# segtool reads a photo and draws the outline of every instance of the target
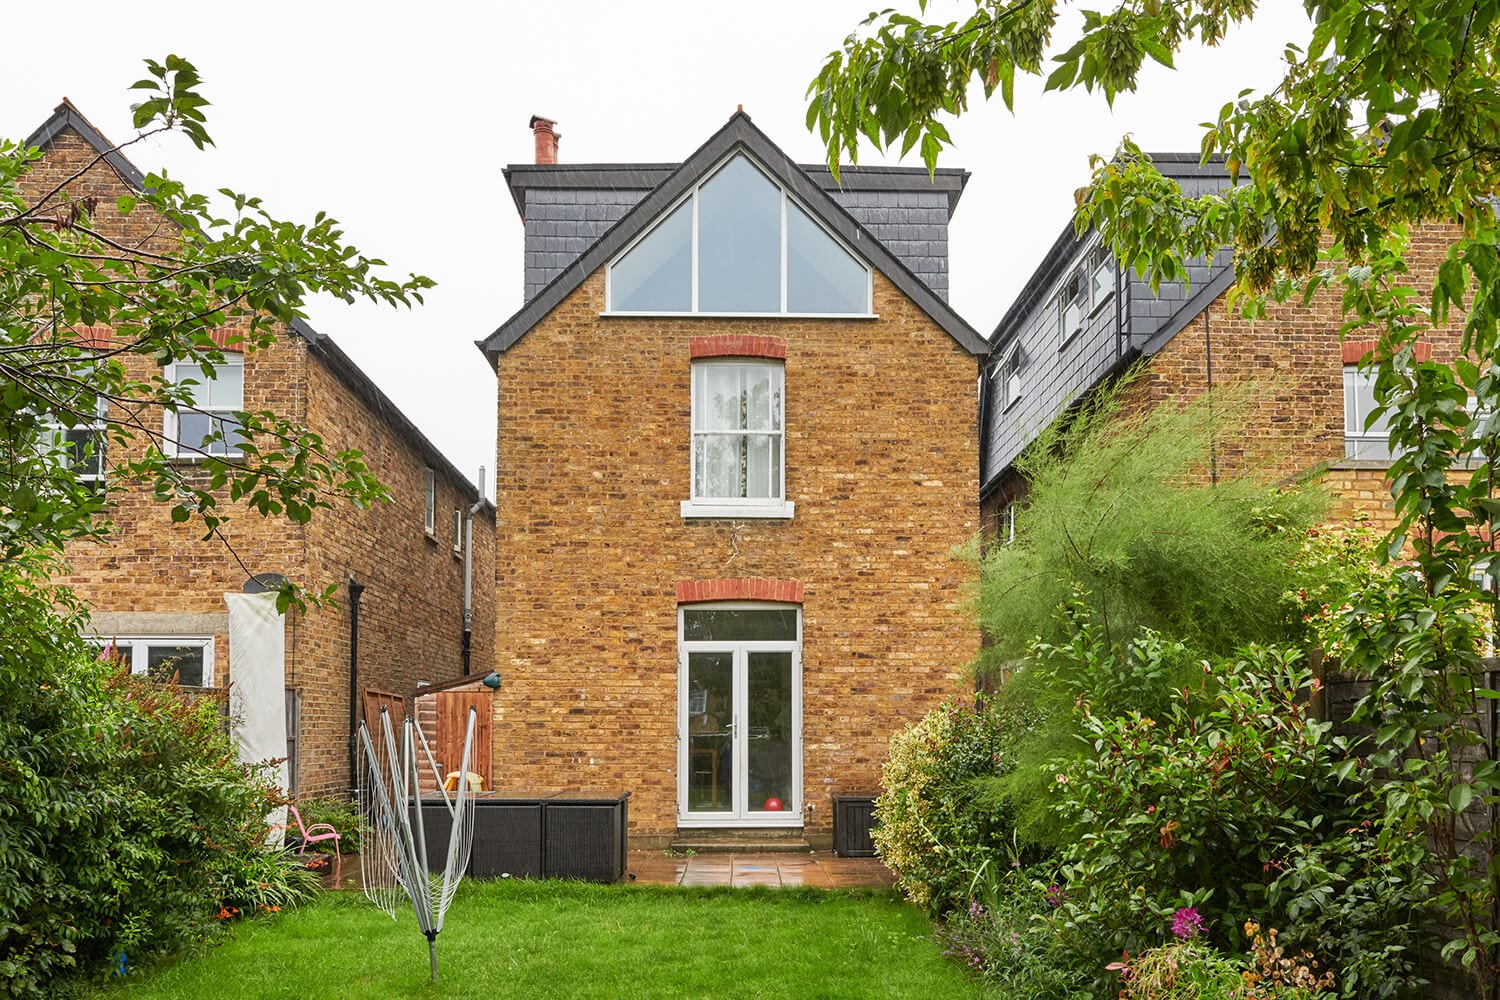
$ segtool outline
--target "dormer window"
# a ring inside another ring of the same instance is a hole
[[[871,312],[871,272],[745,155],[736,155],[703,182],[607,268],[609,311],[616,313],[696,313],[721,315],[802,314],[868,316]]]
[[[1079,268],[1068,275],[1064,280],[1058,293],[1057,304],[1059,323],[1059,344],[1064,347],[1081,331],[1088,308],[1089,292],[1083,269]]]

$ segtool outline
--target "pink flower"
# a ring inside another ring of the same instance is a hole
[[[1172,933],[1178,938],[1184,940],[1191,940],[1204,932],[1204,920],[1194,907],[1182,907],[1175,912],[1172,923]]]

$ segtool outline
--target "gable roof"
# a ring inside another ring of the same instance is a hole
[[[736,151],[747,152],[781,186],[796,197],[811,214],[899,288],[968,352],[979,357],[988,352],[988,343],[944,301],[829,196],[818,181],[791,159],[752,123],[744,111],[737,111],[726,124],[681,164],[676,167],[610,229],[487,338],[476,343],[496,367],[499,355],[509,349],[594,273],[642,233],[716,165]],[[653,178],[664,165],[615,168],[632,175],[636,184]],[[596,166],[585,169],[606,171],[612,168]]]
[[[65,96],[51,116],[27,138],[25,145],[45,148],[59,134],[66,129],[71,128],[98,153],[102,155],[104,160],[127,185],[136,191],[143,190],[145,176],[105,137],[88,121]]]
[[[319,333],[303,320],[295,318],[287,327],[289,332],[303,339],[340,382],[411,443],[424,459],[461,485],[470,499],[482,498],[477,487],[400,411],[383,391],[327,336]],[[144,174],[86,119],[68,99],[64,98],[50,117],[30,135],[24,144],[44,149],[65,130],[70,128],[102,157],[126,185],[137,191],[144,189]],[[485,500],[487,514],[492,516],[495,509],[492,501]]]

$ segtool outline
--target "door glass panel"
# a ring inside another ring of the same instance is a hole
[[[797,609],[753,610],[715,608],[684,611],[684,641],[797,641]]]
[[[687,729],[688,751],[688,812],[724,812],[733,808],[733,775],[731,726],[733,702],[733,654],[729,651],[715,652],[693,652],[688,655]]]
[[[750,651],[748,655],[748,724],[747,737],[748,809],[751,813],[786,811],[794,808],[792,754],[792,653],[788,651]]]

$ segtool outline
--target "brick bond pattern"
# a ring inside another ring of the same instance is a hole
[[[499,359],[498,572],[497,658],[506,684],[496,702],[495,768],[512,787],[630,789],[632,836],[667,836],[677,828],[678,597],[748,592],[739,580],[765,580],[768,594],[793,599],[800,584],[803,610],[804,797],[807,835],[826,839],[831,832],[831,794],[875,789],[890,736],[953,693],[978,650],[978,635],[962,611],[969,571],[951,553],[977,531],[976,361],[879,274],[875,279],[875,320],[744,319],[604,317],[603,272],[594,275]],[[787,497],[797,505],[791,520],[683,520],[678,505],[689,496],[690,344],[709,336],[777,337],[785,342]]]
[[[1271,306],[1269,317],[1252,323],[1227,308],[1222,295],[1206,309],[1208,334],[1201,314],[1150,360],[1146,376],[1134,391],[1137,403],[1181,402],[1202,394],[1208,383],[1207,353],[1211,344],[1213,384],[1226,385],[1253,379],[1263,382],[1241,435],[1217,443],[1219,471],[1230,474],[1247,467],[1262,467],[1278,477],[1292,478],[1313,470],[1326,470],[1322,482],[1334,500],[1329,516],[1338,521],[1364,517],[1375,530],[1384,531],[1393,525],[1391,501],[1385,478],[1385,462],[1344,460],[1343,365],[1357,361],[1374,343],[1355,334],[1344,344],[1339,339],[1340,316],[1337,291],[1324,290],[1308,305]],[[1425,293],[1446,253],[1446,232],[1433,228],[1415,234],[1409,258],[1414,286]],[[1446,328],[1428,332],[1415,352],[1419,360],[1449,360],[1457,355],[1462,318],[1455,314]]]
[[[427,462],[415,446],[334,375],[299,336],[284,333],[271,348],[246,356],[244,409],[273,411],[308,424],[331,449],[358,448],[394,498],[362,512],[345,505],[317,513],[306,527],[236,511],[223,532],[245,565],[257,573],[277,572],[315,589],[339,583],[342,609],[327,608],[287,617],[286,684],[299,689],[302,697],[300,767],[303,795],[340,795],[350,786],[347,770],[349,616],[344,585],[351,575],[367,586],[360,619],[361,685],[408,694],[420,680],[445,680],[459,674],[463,563],[452,552],[451,510],[468,507],[463,484],[438,471],[437,539],[424,537],[423,469]],[[221,543],[202,540],[196,528],[171,523],[166,506],[154,501],[146,487],[122,492],[113,511],[115,536],[105,545],[75,545],[69,552],[72,572],[66,579],[97,613],[220,616],[215,636],[215,684],[228,682],[229,653],[223,593],[240,591],[247,575]],[[74,196],[99,198],[95,221],[103,231],[128,244],[153,231],[156,221],[145,208],[123,218],[115,211],[114,200],[128,190],[108,166],[96,166],[70,189]],[[476,672],[492,664],[494,531],[483,514],[475,522],[473,661]],[[59,135],[26,182],[34,198],[83,167],[95,152],[70,129]],[[138,378],[156,373],[148,360],[131,355],[124,359]],[[161,428],[160,413],[144,415],[145,427]],[[94,329],[87,336],[96,341],[108,333]]]

